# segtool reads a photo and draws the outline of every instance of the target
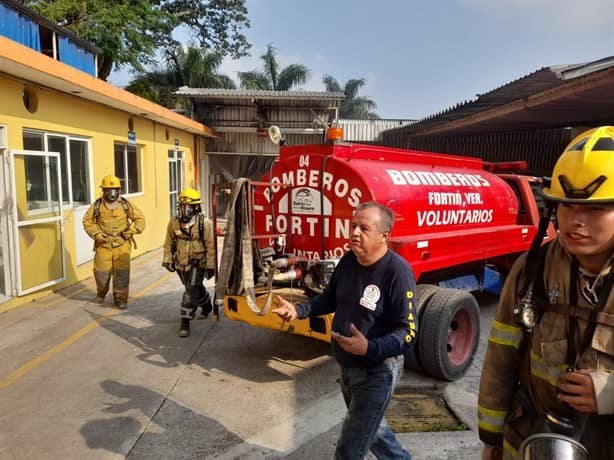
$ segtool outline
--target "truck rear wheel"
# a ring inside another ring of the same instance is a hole
[[[418,323],[420,329],[420,319],[425,309],[424,307],[431,298],[440,288],[434,285],[428,284],[418,284],[416,287],[416,299],[415,306],[419,320]],[[410,350],[405,353],[405,368],[420,373],[424,371],[419,358],[420,331],[419,329],[415,342],[411,347]]]
[[[433,377],[449,381],[453,381],[462,377],[472,362],[477,348],[480,333],[479,306],[475,298],[468,292],[456,289],[438,288],[424,307],[419,325],[419,347],[418,351],[421,364],[427,374]]]

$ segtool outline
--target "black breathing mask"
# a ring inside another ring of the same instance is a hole
[[[197,212],[197,210],[194,205],[190,204],[180,204],[179,207],[179,211],[180,221],[183,223],[188,223]]]
[[[105,188],[107,189],[103,189],[103,193],[104,199],[108,202],[114,202],[119,198],[120,194],[120,193],[119,189],[115,188]]]

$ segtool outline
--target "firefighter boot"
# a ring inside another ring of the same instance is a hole
[[[182,337],[188,337],[190,333],[190,320],[186,318],[182,318],[179,332],[179,336]]]
[[[198,314],[197,319],[202,320],[202,319],[206,319],[211,312],[213,308],[210,300],[208,300],[201,308],[201,312]]]

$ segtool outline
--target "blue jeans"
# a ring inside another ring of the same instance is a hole
[[[335,453],[335,459],[342,460],[354,460],[363,459],[369,450],[379,459],[404,459],[411,460],[411,455],[402,448],[384,417],[385,411],[390,401],[394,388],[401,377],[404,365],[404,356],[400,356],[389,358],[377,366],[365,369],[357,368],[342,368],[340,386],[348,411],[345,417]]]

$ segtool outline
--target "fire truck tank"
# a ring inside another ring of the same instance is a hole
[[[376,201],[394,210],[395,219],[390,246],[411,263],[418,280],[424,274],[448,267],[470,263],[524,250],[536,231],[523,221],[516,193],[503,178],[484,169],[484,164],[481,159],[355,144],[332,143],[320,145],[285,146],[262,181],[284,184],[263,189],[255,198],[255,228],[258,233],[277,233],[286,235],[285,252],[311,259],[338,259],[348,248],[348,242],[354,208],[361,202]]]

